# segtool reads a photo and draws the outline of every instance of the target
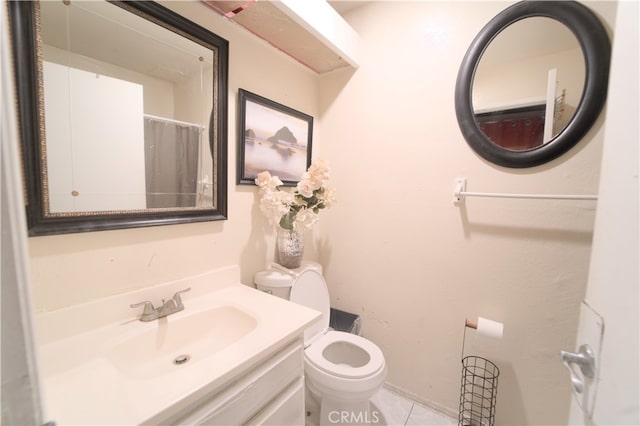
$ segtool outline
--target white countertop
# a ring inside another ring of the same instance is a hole
[[[261,292],[239,283],[239,269],[234,266],[216,270],[197,276],[75,306],[37,315],[36,319],[39,347],[40,365],[47,419],[52,420],[59,424],[105,425],[155,423],[175,413],[201,396],[234,381],[240,372],[267,357],[280,347],[301,337],[304,329],[320,319],[320,313]],[[256,325],[245,336],[210,354],[199,354],[185,364],[166,368],[166,372],[157,376],[118,366],[108,354],[119,342],[134,338],[139,334],[168,327],[184,318],[217,307],[234,307],[256,319]],[[170,298],[173,292],[191,286],[191,291],[183,294],[184,310],[159,320],[144,322],[137,320],[142,310],[129,308],[129,304],[145,300],[156,302],[158,297]]]

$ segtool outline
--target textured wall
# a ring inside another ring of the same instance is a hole
[[[496,417],[499,424],[563,424],[568,420],[569,380],[557,354],[561,349],[573,346],[580,302],[584,298],[596,202],[486,199],[468,199],[464,207],[452,206],[454,179],[466,176],[469,191],[597,194],[602,142],[603,116],[589,133],[569,154],[543,166],[518,171],[497,167],[476,156],[463,140],[455,118],[453,93],[459,65],[473,37],[488,20],[510,3],[500,2],[377,2],[352,11],[346,18],[361,36],[361,65],[358,70],[337,72],[322,78],[322,106],[323,152],[333,166],[339,201],[322,220],[322,238],[317,242],[335,307],[362,315],[363,333],[382,347],[389,365],[388,382],[435,405],[457,412],[461,371],[460,359],[464,319],[482,316],[505,323],[505,337],[499,344],[475,345],[474,332],[467,333],[466,354],[486,354],[501,367]],[[609,13],[615,4],[588,4]]]

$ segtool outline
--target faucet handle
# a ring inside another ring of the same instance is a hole
[[[154,313],[155,309],[153,305],[150,301],[144,301],[139,303],[131,304],[130,307],[132,308],[136,308],[144,305],[143,315],[150,315]]]
[[[176,292],[172,297],[172,299],[174,302],[177,308],[179,308],[183,307],[183,305],[182,300],[180,295],[190,290],[191,290],[190,286],[189,288],[184,289]]]

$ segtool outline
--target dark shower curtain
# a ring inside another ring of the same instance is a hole
[[[145,152],[147,208],[196,207],[199,140],[200,132],[198,127],[157,120],[145,117]]]

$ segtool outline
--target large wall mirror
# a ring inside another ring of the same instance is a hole
[[[27,199],[29,235],[41,235],[227,219],[227,107],[228,41],[151,1],[114,2],[61,0],[37,2],[9,1],[16,74]]]
[[[523,1],[509,7],[492,19],[474,39],[462,62],[456,83],[455,100],[456,113],[461,131],[471,148],[488,161],[506,167],[519,168],[537,166],[560,156],[580,141],[596,120],[606,100],[610,54],[610,43],[606,30],[595,14],[584,5],[571,1]]]

